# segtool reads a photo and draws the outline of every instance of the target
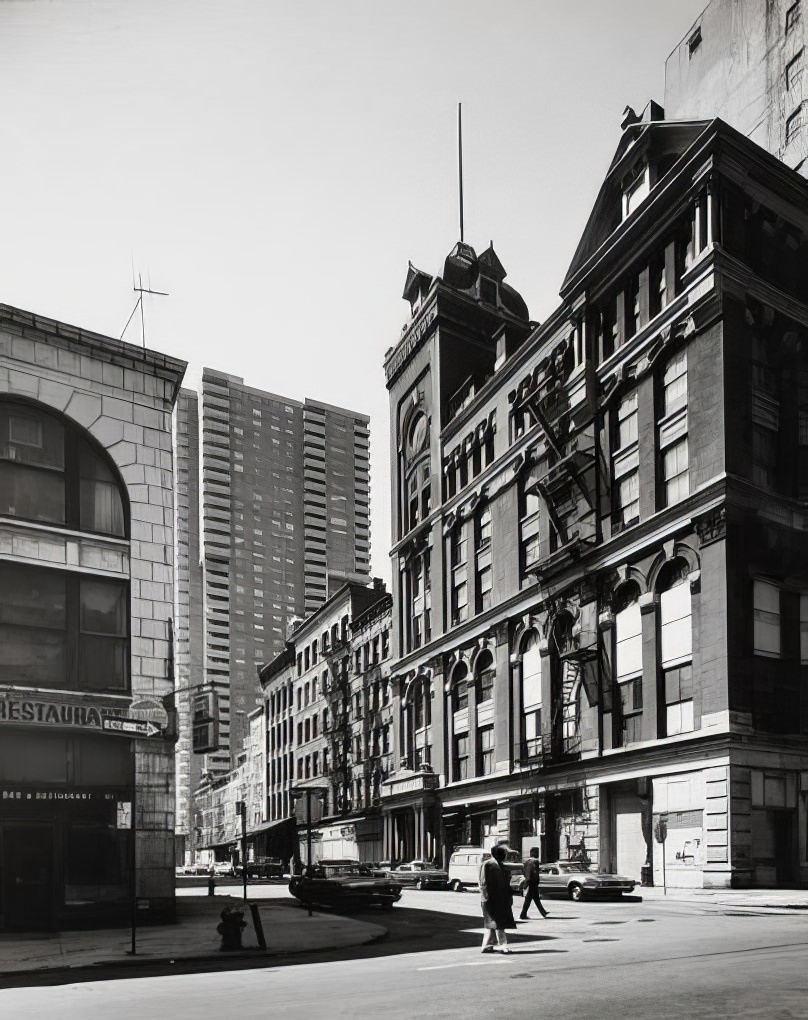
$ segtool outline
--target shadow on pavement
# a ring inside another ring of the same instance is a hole
[[[354,919],[384,926],[388,933],[382,938],[364,945],[304,952],[291,949],[280,949],[273,941],[273,936],[283,945],[284,925],[282,917],[264,918],[268,945],[267,953],[255,950],[243,955],[229,954],[201,959],[147,960],[99,964],[89,967],[0,975],[0,988],[73,984],[81,982],[143,978],[172,974],[188,974],[251,969],[273,969],[277,967],[348,960],[365,960],[436,950],[468,949],[471,957],[479,952],[482,935],[482,917],[478,912],[454,913],[396,905],[391,911],[355,910],[344,915]],[[554,939],[557,935],[533,931],[529,934],[522,929],[508,931],[509,944],[516,948]],[[272,910],[305,912],[306,908],[291,898],[272,900]],[[519,949],[519,954],[565,951],[564,949]]]

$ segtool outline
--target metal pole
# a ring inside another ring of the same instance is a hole
[[[241,830],[242,834],[241,843],[242,868],[243,888],[243,898],[246,903],[247,899],[247,841],[246,818],[246,801],[241,801]]]
[[[663,895],[666,896],[666,871],[665,850],[666,842],[664,838],[662,841],[662,854],[663,876]]]
[[[462,141],[462,104],[458,102],[458,163],[459,185],[459,215],[460,237],[461,244],[464,240],[464,213],[463,190],[463,164]]]
[[[309,877],[311,877],[312,871],[312,839],[311,816],[311,789],[306,789],[306,796],[307,820],[307,860]],[[308,909],[308,916],[312,917],[312,910],[311,903],[309,900]]]
[[[137,803],[136,752],[133,756],[133,778],[131,808],[131,827],[129,881],[130,912],[131,934],[131,944],[130,955],[136,955],[137,905],[136,864]]]

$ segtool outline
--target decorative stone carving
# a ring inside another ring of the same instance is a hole
[[[726,537],[726,508],[722,506],[707,514],[695,521],[695,528],[702,548]]]

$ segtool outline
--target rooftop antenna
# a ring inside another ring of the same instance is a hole
[[[140,307],[142,345],[145,350],[146,345],[145,330],[145,321],[143,295],[148,294],[160,296],[169,296],[168,292],[161,292],[142,285],[142,276],[138,272],[138,285],[134,286],[133,280],[133,291],[139,295],[135,305],[123,330],[120,339],[122,340],[124,335],[136,312]]]
[[[458,102],[458,161],[459,183],[459,212],[460,234],[460,242],[463,243],[464,239],[464,213],[463,190],[463,167],[462,144],[462,103]]]

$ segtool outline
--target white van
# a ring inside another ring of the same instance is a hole
[[[448,880],[449,888],[458,892],[469,886],[479,886],[479,870],[482,862],[491,856],[490,849],[473,846],[460,846],[455,849],[450,858],[448,872]],[[516,891],[519,887],[523,874],[522,868],[523,864],[521,856],[517,850],[507,849],[503,865],[510,874],[511,878],[511,887]]]

